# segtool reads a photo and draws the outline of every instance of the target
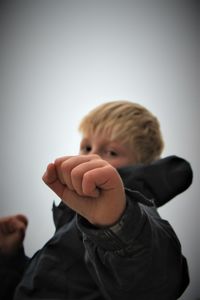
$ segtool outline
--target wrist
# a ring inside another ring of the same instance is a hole
[[[124,213],[126,209],[126,198],[124,193],[122,196],[117,198],[112,198],[115,200],[110,200],[109,202],[102,211],[97,211],[98,214],[95,217],[95,218],[88,220],[91,224],[99,228],[104,228],[114,226],[120,220]]]

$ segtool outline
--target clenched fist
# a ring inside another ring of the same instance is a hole
[[[0,218],[0,252],[6,255],[11,255],[15,254],[22,245],[25,236],[25,232],[28,224],[27,218],[23,215],[17,215]]]
[[[107,162],[99,157],[98,155],[80,155],[76,156],[67,156],[56,159],[54,163],[49,164],[45,173],[43,176],[43,180],[62,200],[66,204],[72,209],[85,218],[92,224],[99,226],[110,226],[117,222],[125,210],[126,202],[123,184],[121,179],[116,169]]]

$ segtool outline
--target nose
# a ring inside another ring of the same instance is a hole
[[[92,150],[91,150],[90,154],[95,154],[100,155],[98,150],[94,149]]]
[[[90,153],[91,154],[95,154],[100,156],[101,158],[102,156],[102,155],[101,151],[97,148],[93,148]]]

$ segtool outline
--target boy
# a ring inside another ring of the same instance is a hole
[[[80,147],[80,156],[67,156],[56,159],[54,163],[49,164],[43,178],[44,182],[61,198],[62,202],[58,207],[53,207],[54,220],[56,227],[56,232],[50,241],[28,262],[24,255],[21,247],[27,223],[26,217],[19,216],[1,219],[2,229],[0,243],[2,255],[1,268],[1,279],[7,270],[9,277],[8,283],[4,280],[6,288],[2,289],[8,300],[8,286],[10,293],[10,299],[21,299],[86,299],[105,300],[109,299],[166,300],[177,299],[185,289],[189,281],[186,260],[182,255],[179,241],[169,223],[161,219],[156,210],[156,206],[160,206],[187,188],[191,182],[192,174],[189,164],[183,160],[174,156],[159,160],[163,147],[163,143],[158,121],[147,109],[137,104],[126,101],[115,101],[98,106],[85,117],[80,125],[80,130],[83,136]]]

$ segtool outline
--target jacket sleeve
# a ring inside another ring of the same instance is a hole
[[[23,247],[21,248],[17,254],[13,256],[7,256],[0,254],[0,299],[3,300],[12,300],[13,298],[14,292],[17,285],[21,279],[24,271],[28,263],[29,259],[29,258],[25,256]]]
[[[183,192],[191,185],[193,177],[192,169],[189,163],[184,159],[173,155],[158,160],[148,165],[136,165],[125,167],[118,169],[118,171],[124,183],[125,187],[129,188],[133,188],[139,191],[148,197],[152,197],[155,201],[156,207],[160,207],[172,199],[179,194]]]
[[[96,228],[90,224],[83,218],[78,215],[78,225],[83,234],[83,239],[87,254],[87,259],[91,267],[92,272],[97,279],[100,288],[108,298],[105,299],[114,299],[161,300],[172,300],[177,299],[186,287],[189,279],[185,260],[181,253],[181,247],[176,235],[168,222],[160,218],[155,208],[141,203],[145,203],[147,199],[140,193],[132,191],[132,197],[127,194],[127,208],[122,218],[117,224],[110,228]]]

